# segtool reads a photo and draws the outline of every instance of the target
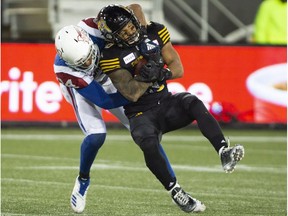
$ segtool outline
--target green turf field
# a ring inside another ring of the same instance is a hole
[[[260,215],[278,216],[286,215],[287,205],[287,166],[286,131],[259,130],[241,131],[225,130],[225,135],[230,137],[231,143],[239,142],[245,146],[245,157],[240,163],[233,174],[226,174],[222,170],[218,156],[212,147],[201,135],[197,129],[186,129],[165,135],[162,143],[176,172],[179,182],[185,190],[204,203],[207,208],[205,212],[200,214],[209,216]],[[75,215],[70,208],[69,199],[78,172],[79,156],[79,148],[82,137],[80,130],[76,129],[32,129],[20,130],[2,129],[1,155],[2,159],[1,188],[1,215],[13,215],[38,216]],[[167,193],[145,166],[141,151],[133,142],[126,130],[109,129],[106,142],[99,153],[91,173],[91,185],[88,192],[86,209],[82,215],[117,216],[173,216],[188,215],[174,205]]]

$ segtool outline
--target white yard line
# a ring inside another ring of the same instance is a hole
[[[31,134],[2,134],[1,137],[2,140],[81,140],[85,137],[82,135],[75,135],[53,134],[39,134],[35,135]],[[238,142],[261,142],[265,141],[274,142],[287,142],[287,137],[283,136],[273,136],[275,137],[267,136],[229,136],[230,140],[234,140]],[[181,135],[182,136],[170,135],[164,135],[163,137],[163,141],[172,141],[193,142],[197,142],[201,141],[206,140],[203,136],[193,135],[189,136],[185,136]],[[107,140],[114,141],[132,141],[132,139],[130,135],[111,135],[107,134]]]
[[[9,213],[5,213],[5,212],[3,213],[2,211],[1,216],[51,216],[51,214],[25,214]],[[71,216],[71,213],[66,214],[62,214],[61,212],[61,216]],[[88,214],[82,213],[81,216],[90,215],[92,214]]]
[[[104,163],[106,164],[102,164],[98,162],[98,163],[93,165],[91,169],[98,170],[114,170],[129,171],[133,171],[148,172],[148,170],[144,165],[142,166],[136,166],[134,163],[130,165],[117,163],[117,164],[110,163],[110,164]],[[287,173],[287,168],[285,167],[254,167],[240,164],[239,166],[238,164],[236,170],[246,172],[268,173],[279,174],[283,174]],[[173,169],[177,171],[186,171],[191,172],[189,171],[199,172],[222,173],[223,171],[221,166],[198,166],[182,165],[172,164]],[[22,166],[18,166],[14,169],[27,170],[77,170],[80,168],[77,166]]]
[[[100,170],[113,170],[134,171],[148,171],[144,164],[141,163],[117,161],[105,160],[97,160],[91,169]],[[7,154],[1,154],[2,159],[8,158],[13,159],[25,159],[34,160],[65,161],[78,162],[80,159],[67,158],[59,157],[41,156],[29,155]],[[262,167],[254,166],[248,166],[239,164],[236,169],[247,172],[251,172],[266,173],[266,172],[273,173],[277,173],[282,174],[287,173],[287,167],[274,167],[260,166]],[[185,171],[208,172],[223,172],[220,165],[210,166],[195,166],[179,164],[172,164],[174,170]],[[14,168],[16,169],[29,170],[76,170],[80,168],[77,166],[23,166]]]
[[[55,187],[56,186],[62,187],[65,186],[69,187],[73,186],[74,182],[67,183],[65,182],[42,181],[39,181],[27,179],[7,178],[2,178],[1,180],[2,184],[5,183],[15,183],[37,185],[46,185]],[[91,184],[90,187],[95,188],[102,188],[108,190],[121,190],[128,191],[141,192],[162,193],[167,193],[164,189],[140,188],[135,187],[119,186],[105,185],[95,184]],[[229,191],[229,194],[223,191],[222,196],[228,197],[240,197],[247,198],[246,194],[243,195],[231,193]],[[280,196],[270,197],[274,200],[284,200],[286,199],[285,192],[282,193],[278,195]],[[211,196],[215,196],[217,197],[221,196],[221,195],[217,193],[213,192],[211,193],[201,193],[201,195]],[[249,196],[250,200],[252,198],[262,199],[266,199],[265,197],[259,196]]]

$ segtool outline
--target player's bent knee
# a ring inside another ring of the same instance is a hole
[[[142,130],[133,130],[131,133],[135,143],[140,147],[143,152],[148,153],[151,151],[151,152],[156,151],[158,147],[156,146],[159,144],[159,140],[157,135],[153,129],[151,128],[145,127],[144,126]]]
[[[159,143],[158,142],[157,137],[149,137],[151,138],[147,137],[149,138],[144,138],[140,144],[140,148],[141,148],[143,152],[148,152],[146,153],[150,152],[152,153],[157,151],[158,153],[158,147]]]
[[[189,93],[185,92],[186,93],[178,93],[180,94],[176,96],[179,98],[184,109],[188,111],[189,109],[190,111],[191,106],[193,106],[199,103],[203,103],[198,97]]]
[[[138,126],[132,129],[131,134],[132,137],[135,143],[139,145],[143,142],[143,140],[149,137],[158,137],[157,134],[158,134],[155,128],[151,126],[141,125],[142,126]]]
[[[101,133],[97,134],[91,134],[85,137],[84,142],[82,143],[84,143],[89,146],[89,147],[94,149],[98,151],[100,149],[104,142],[106,138],[106,133]]]

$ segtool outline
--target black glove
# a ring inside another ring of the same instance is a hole
[[[161,82],[169,79],[172,78],[172,71],[171,73],[170,69],[166,68],[162,68],[160,71],[157,81],[160,81]]]
[[[140,74],[134,78],[137,80],[143,82],[154,82],[158,80],[160,75],[161,69],[162,69],[161,65],[160,65],[155,62],[151,60],[149,60],[140,70]]]
[[[161,54],[160,46],[151,41],[150,39],[146,38],[139,44],[139,48],[140,52],[147,61],[152,60],[156,63],[160,65],[164,66],[164,62],[162,57]]]

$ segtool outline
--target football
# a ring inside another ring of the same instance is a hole
[[[134,71],[134,75],[140,75],[140,71],[143,66],[147,63],[147,60],[144,58],[142,58],[142,60],[141,58],[135,66]]]

